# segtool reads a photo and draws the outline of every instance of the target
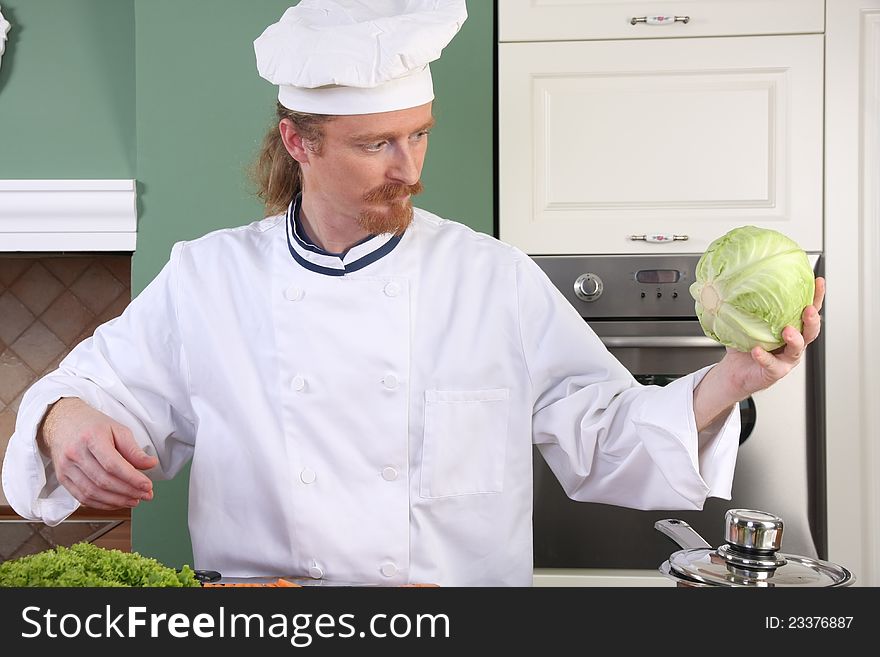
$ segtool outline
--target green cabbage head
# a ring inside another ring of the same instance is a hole
[[[705,334],[724,345],[740,351],[750,351],[755,345],[770,351],[784,345],[782,330],[788,324],[802,331],[802,312],[813,300],[815,282],[814,275],[806,254],[795,241],[777,231],[751,226],[744,226],[732,230],[711,243],[698,262],[694,281],[688,289],[695,300],[695,310]]]

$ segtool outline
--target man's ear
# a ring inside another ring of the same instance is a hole
[[[302,136],[290,120],[285,118],[280,121],[279,126],[282,141],[287,151],[295,160],[301,164],[308,163],[310,152],[306,145]]]

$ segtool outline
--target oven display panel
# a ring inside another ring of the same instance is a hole
[[[681,271],[672,269],[648,269],[637,271],[635,275],[636,281],[640,283],[651,284],[664,284],[677,283],[681,278]]]

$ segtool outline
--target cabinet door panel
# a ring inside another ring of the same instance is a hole
[[[822,36],[816,35],[668,41],[501,44],[499,59],[499,113],[500,237],[533,254],[663,252],[698,252],[730,228],[746,224],[764,225],[787,233],[807,250],[822,250]],[[652,244],[628,240],[629,235],[657,233],[688,235],[687,241]]]
[[[824,0],[616,0],[612,2],[605,0],[498,0],[499,41],[531,41],[686,37],[775,34],[819,33],[824,30]],[[663,21],[653,24],[642,22],[633,23],[631,19],[658,15],[678,17],[679,21]]]

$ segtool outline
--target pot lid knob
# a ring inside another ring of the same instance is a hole
[[[774,552],[780,549],[782,540],[783,528],[783,521],[779,517],[763,511],[747,509],[731,509],[725,513],[725,539],[731,546],[740,550],[751,551]]]

